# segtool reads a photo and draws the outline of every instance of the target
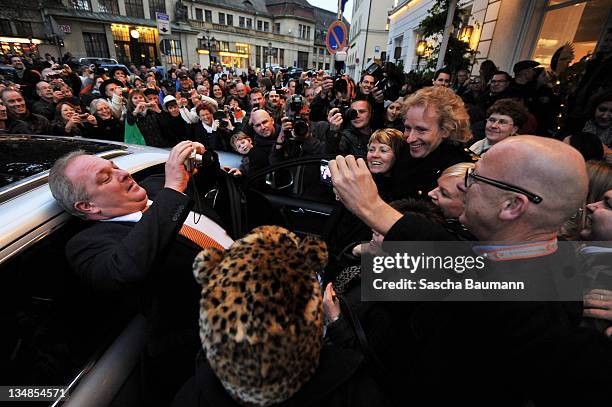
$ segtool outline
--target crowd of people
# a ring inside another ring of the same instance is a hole
[[[478,405],[606,405],[612,372],[612,260],[610,248],[600,242],[612,240],[612,165],[608,162],[612,145],[612,89],[606,76],[583,78],[591,90],[588,106],[569,106],[565,124],[558,121],[565,99],[552,90],[549,73],[535,61],[518,61],[511,76],[486,60],[478,77],[441,68],[429,84],[406,83],[391,100],[379,77],[365,70],[357,84],[347,76],[308,71],[293,79],[283,70],[236,74],[221,67],[172,67],[164,78],[155,68],[100,72],[84,69],[81,78],[66,64],[43,69],[39,78],[16,57],[11,61],[32,95],[15,83],[5,84],[0,96],[8,114],[0,121],[3,131],[123,140],[129,135],[147,145],[171,148],[164,176],[146,180],[142,187],[110,161],[76,152],[57,161],[48,180],[54,197],[69,212],[93,223],[67,243],[68,261],[89,289],[115,296],[136,291],[147,298],[144,312],[149,324],[143,375],[150,404],[237,406],[299,405],[360,406],[465,404]],[[382,241],[471,241],[490,258],[489,263],[505,273],[538,273],[538,280],[554,291],[561,258],[557,245],[560,240],[584,241],[575,254],[586,267],[584,301],[488,302],[378,302],[361,300],[361,254],[380,253]],[[241,168],[232,174],[245,174],[292,157],[321,154],[337,155],[328,165],[337,202],[322,238],[300,237],[278,226],[262,226],[233,242],[212,208],[205,209],[207,235],[214,239],[196,247],[181,239],[193,204],[188,179],[209,176],[216,163],[189,173],[183,164],[194,149],[234,151],[243,156]],[[610,43],[591,61],[595,64],[608,63],[612,55]],[[504,261],[494,259],[501,250]]]

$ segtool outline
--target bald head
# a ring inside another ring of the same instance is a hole
[[[514,136],[506,139],[493,146],[476,165],[476,174],[519,187],[541,197],[543,202],[536,204],[529,201],[525,195],[511,192],[478,182],[478,186],[468,189],[466,199],[466,213],[469,226],[483,219],[487,221],[483,233],[488,229],[496,239],[500,231],[504,237],[515,236],[519,239],[540,234],[553,233],[583,205],[588,189],[588,179],[584,160],[579,152],[570,146],[554,139],[535,136]],[[488,200],[477,205],[472,205],[471,199],[476,203],[479,198]],[[492,236],[484,236],[485,240]],[[476,213],[477,208],[481,213]]]
[[[543,199],[540,207],[549,212],[556,212],[565,219],[573,214],[584,202],[588,189],[588,179],[585,162],[581,154],[574,148],[557,140],[535,136],[519,136],[509,138],[499,145],[494,157],[499,156],[498,164],[507,171],[509,182],[535,190]]]
[[[262,109],[254,111],[251,115],[251,120],[254,130],[259,136],[264,137],[270,137],[274,135],[274,131],[275,129],[274,125],[274,121],[271,117],[268,112]]]
[[[247,89],[245,85],[241,83],[238,83],[236,86],[236,90],[239,97],[242,98],[246,97],[247,95]]]

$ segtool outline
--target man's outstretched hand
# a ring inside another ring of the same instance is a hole
[[[194,150],[199,154],[203,154],[205,150],[204,146],[199,143],[186,140],[179,143],[172,149],[165,165],[165,188],[173,189],[179,192],[183,193],[187,187],[188,182],[190,177],[196,173],[198,169],[194,169],[193,173],[190,174],[186,169],[184,164],[186,159],[191,155]]]
[[[403,216],[382,200],[378,193],[377,187],[374,181],[365,161],[361,158],[356,160],[354,156],[350,155],[345,157],[339,156],[329,162],[329,167],[332,179],[332,184],[337,195],[346,208],[352,212],[372,228],[382,234],[386,234],[391,227]]]

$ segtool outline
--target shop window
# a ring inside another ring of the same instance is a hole
[[[241,28],[245,28],[245,17],[240,16],[239,19],[239,27]]]
[[[156,17],[156,12],[162,13],[166,14],[166,9],[165,0],[149,0],[149,6],[151,19],[155,19]]]
[[[253,25],[252,24],[252,18],[247,18],[246,21],[246,26],[248,29],[252,29]]]
[[[144,18],[144,13],[143,4],[142,0],[125,0],[126,14],[127,15],[131,17]]]
[[[179,40],[169,40],[170,50],[168,51],[170,51],[168,55],[168,63],[173,64],[180,64],[183,62],[182,55],[181,41]]]
[[[16,27],[16,32],[18,36],[27,37],[32,37],[33,33],[32,26],[30,22],[18,21],[14,21],[15,29]]]
[[[100,12],[112,14],[116,15],[120,15],[119,10],[118,0],[98,0],[100,11]]]
[[[574,51],[573,60],[564,62],[566,64],[572,64],[577,62],[585,56],[593,53],[609,14],[610,6],[610,0],[595,0],[579,3],[574,2],[564,5],[565,1],[555,0],[550,0],[546,10],[542,26],[537,40],[532,58],[548,67],[555,52],[569,42],[572,46]]]
[[[210,10],[205,10],[204,15],[205,13],[205,21],[211,23],[212,23],[212,11]]]
[[[102,33],[91,33],[83,32],[83,38],[87,55],[89,57],[94,57],[109,58],[110,55],[107,42],[106,35]]]
[[[203,20],[203,10],[198,8],[195,8],[196,16],[196,20],[204,21]]]
[[[225,25],[226,23],[225,17],[225,13],[223,13],[219,12],[218,15],[219,24]]]
[[[73,8],[79,10],[92,11],[91,3],[90,0],[72,0]]]

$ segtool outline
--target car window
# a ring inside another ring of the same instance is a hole
[[[84,222],[72,218],[67,224],[30,247],[0,264],[0,322],[3,328],[2,365],[6,367],[3,371],[6,377],[0,377],[1,383],[17,383],[25,385],[68,385],[88,361],[111,343],[125,323],[135,312],[135,304],[101,298],[87,291],[71,270],[64,253],[66,241],[85,226]]]

